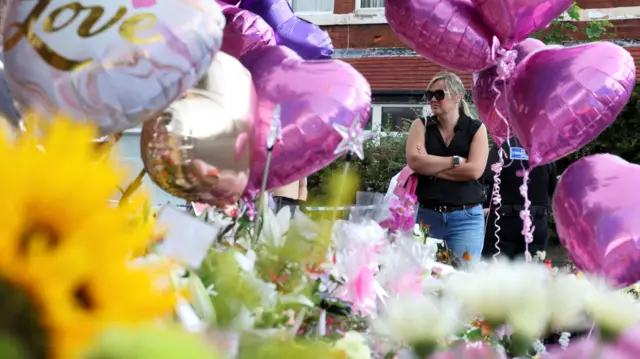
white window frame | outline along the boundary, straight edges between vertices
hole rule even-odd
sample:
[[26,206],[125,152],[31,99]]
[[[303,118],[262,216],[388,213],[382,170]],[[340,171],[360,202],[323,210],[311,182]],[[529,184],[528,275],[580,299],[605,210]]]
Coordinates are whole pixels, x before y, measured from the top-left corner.
[[378,135],[370,141],[374,142],[376,145],[380,145],[380,139],[385,137],[394,136],[401,136],[403,133],[395,131],[389,132],[384,132],[381,130],[382,114],[382,107],[421,107],[428,106],[425,104],[418,104],[396,103],[385,103],[383,104],[372,104],[371,131]]
[[[314,16],[322,15],[327,16],[327,15],[331,16],[334,15],[335,7],[335,1],[332,7],[331,11],[307,11],[297,12],[294,10],[295,15],[299,16],[304,19],[313,23],[313,21],[308,20],[304,17],[309,15],[312,19]],[[292,0],[288,0],[289,4],[291,5],[293,10]]]
[[355,13],[358,14],[376,15],[381,14],[384,16],[384,7],[369,8],[365,8],[361,7],[361,4],[362,0],[355,0]]
[[381,128],[382,116],[382,107],[424,107],[428,105],[418,103],[414,104],[402,103],[386,103],[384,104],[372,104],[372,116],[371,120],[372,122],[371,131],[379,133],[383,136],[390,135],[398,133],[399,132],[382,132]]

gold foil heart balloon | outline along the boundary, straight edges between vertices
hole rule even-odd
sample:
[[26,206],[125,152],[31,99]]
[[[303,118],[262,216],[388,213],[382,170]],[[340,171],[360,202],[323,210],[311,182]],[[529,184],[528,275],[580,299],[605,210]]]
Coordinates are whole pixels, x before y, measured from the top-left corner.
[[143,127],[141,139],[141,155],[146,169],[153,181],[160,187],[172,195],[191,201],[205,203],[216,206],[222,206],[236,202],[242,194],[248,182],[249,170],[249,154],[248,147],[251,141],[251,130],[255,124],[256,100],[250,73],[234,58],[220,51],[216,57],[209,72],[212,76],[207,82],[208,91],[193,90],[171,105],[158,119],[146,122]]

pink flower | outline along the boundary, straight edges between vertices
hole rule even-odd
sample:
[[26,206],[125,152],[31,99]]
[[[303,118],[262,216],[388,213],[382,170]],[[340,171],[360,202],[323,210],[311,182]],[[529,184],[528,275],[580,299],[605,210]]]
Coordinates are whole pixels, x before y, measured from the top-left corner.
[[417,268],[416,269],[410,270],[400,277],[398,281],[391,285],[390,289],[393,293],[397,295],[408,294],[420,294],[422,291],[422,286],[421,269]]
[[391,216],[380,223],[383,228],[386,228],[393,232],[400,230],[405,232],[413,229],[415,222],[415,212],[414,210],[417,199],[415,195],[408,194],[401,200],[393,197],[390,202],[390,208]]
[[352,303],[354,310],[363,314],[369,314],[375,307],[376,292],[374,286],[376,272],[373,268],[364,266],[359,272],[355,278],[351,279],[340,288],[342,292],[338,297],[342,300]]

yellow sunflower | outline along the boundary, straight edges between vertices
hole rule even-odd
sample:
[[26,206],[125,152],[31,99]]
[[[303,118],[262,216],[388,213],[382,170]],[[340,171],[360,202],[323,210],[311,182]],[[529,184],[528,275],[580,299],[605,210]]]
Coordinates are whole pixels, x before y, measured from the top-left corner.
[[130,265],[131,254],[142,250],[153,237],[153,221],[131,221],[131,214],[146,201],[145,194],[133,195],[128,203],[118,208],[113,208],[107,204],[123,175],[108,161],[101,161],[103,154],[91,143],[96,134],[90,126],[75,124],[62,116],[51,118],[44,127],[41,118],[31,115],[32,129],[11,145],[0,138],[0,163],[6,168],[0,179],[0,189],[3,199],[0,203],[0,296],[7,305],[0,306],[0,344],[9,341],[28,357],[69,359],[78,357],[104,329],[113,325],[134,324],[145,322],[171,313],[175,302],[174,294],[158,285],[158,272]]

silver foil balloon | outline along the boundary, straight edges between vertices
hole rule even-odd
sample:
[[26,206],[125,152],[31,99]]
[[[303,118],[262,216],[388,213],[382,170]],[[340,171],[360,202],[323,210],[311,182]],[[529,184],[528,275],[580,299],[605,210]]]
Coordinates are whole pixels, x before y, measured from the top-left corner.
[[249,172],[249,154],[248,147],[251,141],[249,132],[255,120],[256,102],[255,93],[250,73],[234,58],[222,52],[217,54],[209,71],[210,77],[207,82],[208,91],[192,90],[171,105],[158,119],[146,122],[143,126],[141,140],[141,155],[146,169],[153,181],[168,193],[186,200],[220,206],[235,203],[241,196],[247,184]]

